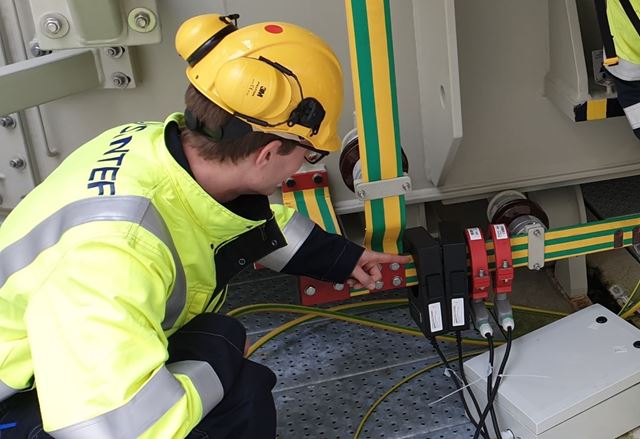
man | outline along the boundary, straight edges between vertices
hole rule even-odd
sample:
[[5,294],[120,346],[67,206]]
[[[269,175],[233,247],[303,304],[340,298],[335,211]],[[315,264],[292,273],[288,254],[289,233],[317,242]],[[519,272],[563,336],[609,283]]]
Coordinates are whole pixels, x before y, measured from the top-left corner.
[[274,374],[267,368],[244,358],[245,332],[239,321],[214,313],[223,305],[228,279],[255,260],[276,270],[371,288],[381,278],[378,263],[408,262],[406,257],[370,252],[336,235],[327,234],[302,215],[281,206],[270,206],[267,197],[306,160],[314,162],[339,147],[336,126],[342,103],[342,75],[332,50],[314,34],[288,23],[262,23],[238,29],[227,16],[207,15],[188,19],[177,32],[176,48],[189,65],[185,115],[172,114],[165,123],[138,122],[111,129],[76,150],[10,214],[0,229],[0,419],[0,437],[113,438],[275,438]]
[[640,0],[595,0],[595,4],[604,48],[604,67],[612,78],[616,88],[618,101],[622,107],[634,133],[640,140]]

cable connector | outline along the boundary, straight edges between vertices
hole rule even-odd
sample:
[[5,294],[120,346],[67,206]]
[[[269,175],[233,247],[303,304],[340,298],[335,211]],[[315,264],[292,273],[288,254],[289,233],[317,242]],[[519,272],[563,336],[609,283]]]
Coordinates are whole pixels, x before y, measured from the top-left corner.
[[508,331],[509,327],[512,331],[515,327],[515,324],[513,316],[512,308],[508,298],[508,294],[496,294],[495,299],[495,308],[497,320],[499,325],[506,331]]
[[493,335],[493,330],[489,322],[489,313],[486,307],[484,300],[480,299],[481,300],[473,300],[472,302],[471,309],[475,328],[477,329],[482,337],[486,338]]
[[515,436],[511,430],[507,429],[500,432],[501,439],[516,439]]

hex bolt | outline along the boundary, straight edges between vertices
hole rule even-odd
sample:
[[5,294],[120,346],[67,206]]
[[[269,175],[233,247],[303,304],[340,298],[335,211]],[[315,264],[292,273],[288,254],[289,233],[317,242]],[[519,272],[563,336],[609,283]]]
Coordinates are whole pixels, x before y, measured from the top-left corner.
[[130,82],[130,78],[128,76],[121,72],[116,72],[112,75],[111,80],[112,78],[112,83],[116,88],[120,88],[122,89],[127,88]]
[[149,25],[151,21],[151,19],[148,13],[144,12],[140,12],[135,15],[135,19],[134,19],[137,26],[142,29],[146,29]]
[[364,199],[366,198],[366,194],[365,190],[361,190],[363,189],[359,190],[358,189],[357,195],[359,198]]
[[315,287],[311,286],[308,286],[304,291],[304,292],[307,296],[311,296],[315,295],[316,291]]
[[26,167],[26,163],[24,159],[20,157],[15,157],[9,160],[9,165],[11,168],[18,169],[22,169]]
[[390,268],[392,271],[396,271],[400,268],[400,264],[395,262],[390,264]]
[[41,49],[41,48],[38,42],[35,42],[30,45],[30,52],[34,57],[38,57],[51,53],[51,51]]
[[319,184],[323,182],[323,177],[322,175],[318,173],[313,175],[312,179],[314,183]]
[[384,282],[382,281],[377,281],[375,284],[375,289],[382,289],[384,286]]
[[125,50],[124,47],[120,46],[113,46],[105,49],[105,53],[110,57],[115,59],[120,58],[123,54]]
[[47,17],[44,23],[45,26],[47,31],[52,34],[56,34],[60,32],[62,28],[62,24],[60,20],[58,18],[54,17]]
[[0,119],[0,126],[4,128],[10,129],[15,128],[16,124],[16,122],[14,118],[10,116],[1,116]]
[[393,286],[400,286],[402,283],[402,278],[399,276],[395,276],[394,278],[393,276],[392,282]]
[[339,291],[343,291],[344,289],[344,284],[340,283],[337,283],[333,285],[334,290]]

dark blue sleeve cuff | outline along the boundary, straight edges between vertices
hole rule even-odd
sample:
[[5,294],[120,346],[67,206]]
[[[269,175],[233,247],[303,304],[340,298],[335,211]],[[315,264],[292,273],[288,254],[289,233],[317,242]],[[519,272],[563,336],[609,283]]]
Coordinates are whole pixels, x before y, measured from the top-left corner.
[[339,235],[328,233],[316,225],[300,248],[281,271],[289,274],[309,276],[321,280],[336,283],[344,283],[349,277],[363,252],[364,248]]

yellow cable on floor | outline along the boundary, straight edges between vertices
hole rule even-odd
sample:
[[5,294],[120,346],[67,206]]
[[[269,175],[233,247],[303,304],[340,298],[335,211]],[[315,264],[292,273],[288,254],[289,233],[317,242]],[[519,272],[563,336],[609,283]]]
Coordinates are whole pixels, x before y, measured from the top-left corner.
[[[255,351],[272,339],[284,332],[307,321],[311,320],[319,316],[312,314],[308,314],[281,325],[263,336],[251,345],[247,352],[247,358],[251,356]],[[400,304],[397,299],[389,299],[387,300],[369,301],[365,302],[336,306],[328,309],[332,311],[339,311],[367,306],[375,304],[385,305],[386,304]]]
[[[394,385],[373,403],[363,417],[354,435],[353,439],[358,439],[360,434],[362,431],[366,422],[371,415],[380,403],[396,390],[403,385],[415,378],[431,370],[443,365],[444,364],[441,360],[440,362],[430,365],[409,375]],[[466,358],[483,353],[485,351],[477,351],[465,354],[461,358]],[[450,362],[458,359],[457,355],[446,358]]]
[[[640,311],[640,299],[637,303],[630,308],[626,310],[625,309],[626,305],[622,309],[619,314],[623,319],[627,319],[634,315],[639,309]],[[631,303],[640,285],[640,280],[639,280],[629,298],[627,303]]]
[[[305,315],[277,327],[254,342],[247,351],[247,357],[251,356],[255,351],[277,336],[288,330],[305,322],[321,316],[313,313]],[[331,311],[339,311],[376,305],[394,305],[406,303],[406,300],[390,299],[385,300],[369,301],[360,303],[340,305],[329,309]],[[387,326],[380,322],[376,326],[364,322],[345,319],[339,319],[352,323],[356,323],[366,327],[372,327],[392,332],[402,333],[414,336],[423,337],[424,335],[419,330],[404,331],[392,326]],[[477,346],[483,346],[487,344],[483,339],[475,340],[464,338],[462,343]],[[437,340],[442,341],[455,343],[455,338],[451,336],[438,336]]]

